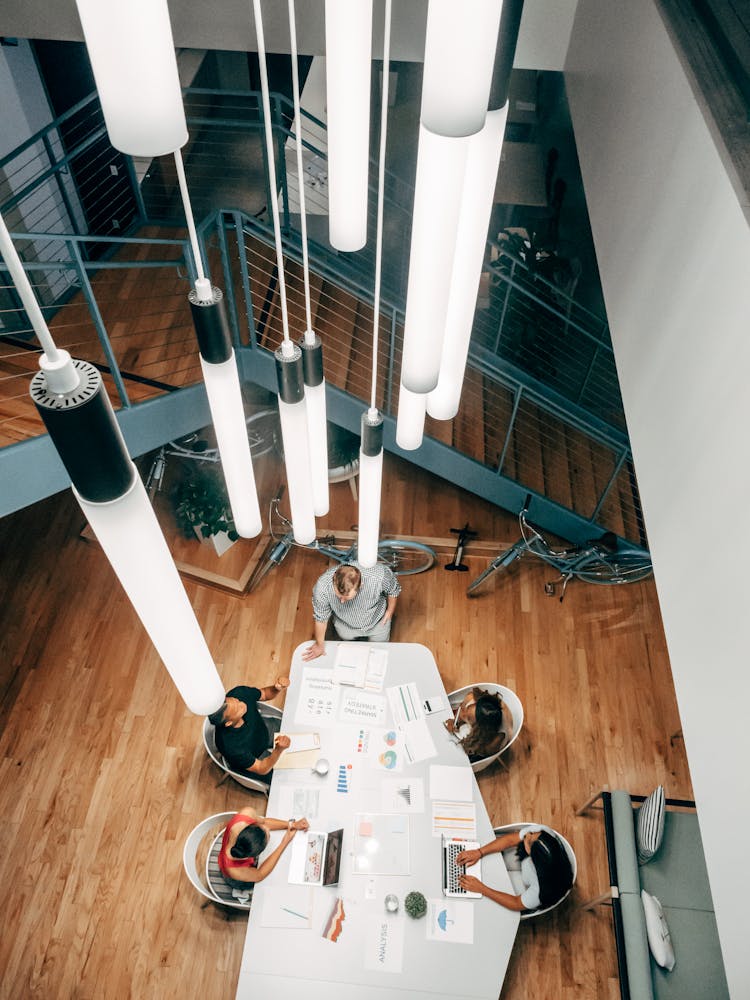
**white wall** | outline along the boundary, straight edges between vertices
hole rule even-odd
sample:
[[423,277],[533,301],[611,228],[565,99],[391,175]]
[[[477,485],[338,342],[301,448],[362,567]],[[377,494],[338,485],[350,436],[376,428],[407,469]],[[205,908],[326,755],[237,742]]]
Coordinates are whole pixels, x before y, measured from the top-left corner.
[[750,950],[746,942],[746,904],[750,894],[750,873],[745,842],[750,832],[750,605],[747,580],[750,563],[750,526],[747,519],[750,471],[746,444],[750,417],[750,231],[653,0],[580,0],[566,65],[568,93],[645,516],[730,989],[737,999],[750,996]]

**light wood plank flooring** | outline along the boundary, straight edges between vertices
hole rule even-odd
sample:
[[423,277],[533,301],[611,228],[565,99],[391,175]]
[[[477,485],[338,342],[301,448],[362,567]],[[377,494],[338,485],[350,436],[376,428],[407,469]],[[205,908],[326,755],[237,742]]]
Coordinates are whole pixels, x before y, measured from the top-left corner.
[[[202,906],[181,868],[182,843],[195,822],[212,813],[263,801],[232,783],[221,784],[200,743],[201,720],[186,711],[98,547],[79,538],[83,518],[67,492],[0,521],[0,900],[4,928],[0,940],[0,998],[155,999],[169,997],[233,998],[247,917]],[[501,996],[505,1000],[612,1000],[619,995],[609,910],[582,912],[576,905],[608,884],[600,818],[575,818],[573,809],[602,783],[644,792],[663,781],[670,795],[690,797],[691,787],[682,741],[669,739],[680,726],[653,582],[618,588],[572,585],[563,604],[543,595],[544,568],[528,566],[485,596],[469,600],[464,591],[469,574],[447,573],[441,567],[405,581],[392,638],[423,643],[433,650],[448,690],[473,681],[500,681],[517,691],[527,711],[525,729],[507,757],[508,769],[492,768],[478,779],[493,822],[540,819],[560,829],[578,852],[579,880],[570,903],[543,920],[522,925]],[[265,684],[287,668],[293,648],[311,634],[310,590],[324,563],[315,553],[296,551],[249,597],[238,597],[189,581],[187,590],[227,686],[242,681]],[[386,455],[383,532],[444,537],[468,520],[483,538],[508,542],[516,536],[515,519]],[[348,530],[358,516],[347,483],[334,486],[330,525]],[[466,559],[473,575],[486,565],[468,547]]]

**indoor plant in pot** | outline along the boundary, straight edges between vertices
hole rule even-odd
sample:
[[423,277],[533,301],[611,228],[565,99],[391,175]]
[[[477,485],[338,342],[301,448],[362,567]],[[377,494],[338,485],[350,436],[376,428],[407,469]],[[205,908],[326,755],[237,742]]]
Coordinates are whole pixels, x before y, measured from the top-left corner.
[[219,473],[211,469],[199,469],[178,482],[173,492],[172,497],[177,522],[184,536],[190,538],[195,534],[202,541],[211,540],[218,555],[222,555],[239,537],[235,529],[224,484]]

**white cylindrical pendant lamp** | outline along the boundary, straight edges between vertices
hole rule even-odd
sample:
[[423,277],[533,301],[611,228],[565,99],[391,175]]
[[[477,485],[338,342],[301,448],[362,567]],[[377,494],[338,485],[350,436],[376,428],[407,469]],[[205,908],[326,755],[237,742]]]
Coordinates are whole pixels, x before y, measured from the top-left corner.
[[260,534],[262,525],[236,360],[232,345],[222,291],[204,280],[199,287],[206,298],[201,298],[198,289],[191,290],[188,297],[199,346],[201,365],[234,524],[239,536],[249,538]]
[[370,409],[362,416],[361,431],[361,442],[359,463],[359,498],[357,560],[362,567],[372,567],[377,563],[379,538],[383,460],[382,436],[383,428],[383,417],[377,410]]
[[74,495],[164,664],[189,709],[199,715],[207,715],[216,710],[224,701],[224,688],[137,471],[133,465],[133,483],[130,490],[115,500],[103,503],[90,503],[74,489]]
[[329,238],[332,246],[341,251],[357,251],[365,245],[367,237],[367,213],[369,153],[372,28],[372,0],[326,0],[325,7],[329,216]]
[[326,388],[323,371],[322,345],[319,337],[308,331],[299,343],[302,353],[310,458],[312,490],[315,517],[323,516],[329,512],[329,490],[328,467]]
[[427,19],[421,113],[420,118],[423,125],[437,134],[456,137],[472,135],[483,128],[487,109],[494,64],[503,0],[465,0],[460,4],[453,0],[429,0]]
[[235,356],[234,351],[228,360],[214,365],[201,357],[200,361],[230,505],[236,531],[242,538],[258,537],[263,527],[257,495],[257,490],[247,432],[239,378]]
[[420,126],[419,144],[411,241],[401,381],[411,392],[428,393],[437,385],[451,278],[468,143],[468,139],[444,138]]
[[402,381],[400,386],[399,393],[396,434],[396,442],[399,447],[405,450],[415,450],[421,446],[423,440],[427,395],[420,393],[413,393],[404,386]]
[[185,144],[188,136],[169,16],[166,0],[130,0],[126,3],[103,0],[76,0],[79,13],[110,140],[114,147],[127,154],[149,158],[175,151]]
[[190,711],[204,716],[216,710],[224,701],[224,689],[141,481],[127,451],[99,373],[91,364],[78,360],[72,362],[78,376],[78,386],[70,393],[51,392],[44,369],[32,378],[30,393],[71,479],[77,499],[134,608]]
[[275,354],[279,393],[279,409],[294,540],[300,544],[309,544],[315,540],[316,534],[312,486],[310,454],[301,349],[285,340]]
[[454,259],[447,306],[440,372],[437,386],[427,397],[427,411],[432,417],[443,420],[452,419],[457,414],[475,313],[490,216],[493,203],[508,108],[507,103],[502,109],[488,112],[484,128],[468,140],[468,149]]

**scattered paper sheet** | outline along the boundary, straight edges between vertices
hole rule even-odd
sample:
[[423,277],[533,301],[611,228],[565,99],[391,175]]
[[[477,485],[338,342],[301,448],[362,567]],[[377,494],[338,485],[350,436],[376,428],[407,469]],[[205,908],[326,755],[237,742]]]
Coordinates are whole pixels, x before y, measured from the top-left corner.
[[473,776],[470,766],[431,765],[429,769],[429,794],[431,799],[438,799],[469,802],[473,800]]
[[388,650],[370,649],[369,653],[368,664],[364,685],[365,690],[378,693],[382,692],[387,669],[388,655]]
[[320,737],[318,733],[296,733],[289,734],[291,742],[289,747],[283,752],[286,754],[308,751],[313,749],[318,750],[320,747]]
[[334,679],[336,683],[360,688],[364,687],[370,652],[366,644],[345,642],[338,645],[334,665]]
[[377,725],[383,722],[385,715],[385,700],[379,695],[345,688],[342,692],[341,699],[341,706],[339,715],[341,722],[366,722]]
[[263,906],[261,917],[261,925],[265,927],[296,929],[310,929],[313,904],[312,889],[306,886],[285,886],[265,886],[262,896]]
[[384,811],[422,813],[425,807],[424,792],[424,784],[421,778],[382,778],[380,785],[382,807]]
[[319,727],[329,727],[335,725],[340,688],[334,684],[331,669],[305,666],[304,670],[295,720],[298,725],[313,724]]
[[355,815],[354,835],[353,869],[357,874],[376,875],[408,875],[410,870],[409,845],[409,817],[402,814],[359,813]]
[[473,903],[469,901],[448,899],[428,899],[427,925],[426,934],[427,940],[435,940],[444,942],[472,944],[474,939],[474,908]]
[[365,958],[364,964],[366,969],[398,974],[402,971],[404,943],[404,925],[405,919],[404,915],[392,916],[384,916],[370,916],[366,933]]
[[290,817],[311,819],[318,816],[320,791],[317,787],[296,787],[288,785],[282,785],[279,790],[279,802],[278,811],[281,817]]
[[423,702],[420,698],[416,684],[412,682],[407,684],[387,688],[386,692],[391,710],[396,726],[403,729],[406,724],[424,716]]
[[474,803],[433,800],[432,805],[432,836],[438,836],[445,835],[470,839],[476,839],[476,808]]
[[405,724],[402,730],[405,746],[407,761],[413,763],[433,757],[438,754],[426,720],[423,716]]
[[293,753],[283,752],[274,767],[274,770],[295,769],[310,770],[311,772],[320,756],[320,749],[315,749]]

